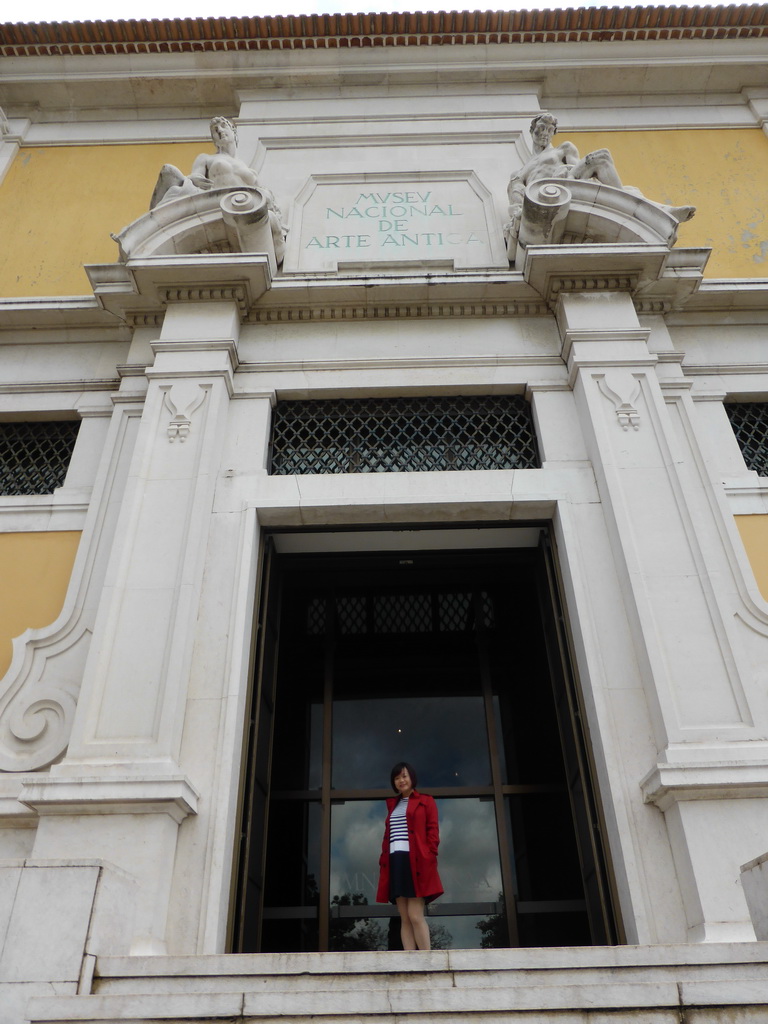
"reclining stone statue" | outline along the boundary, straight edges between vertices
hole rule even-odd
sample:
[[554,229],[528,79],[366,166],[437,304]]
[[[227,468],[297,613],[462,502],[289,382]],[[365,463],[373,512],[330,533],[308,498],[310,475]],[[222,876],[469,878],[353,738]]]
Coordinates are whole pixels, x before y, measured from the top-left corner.
[[671,206],[649,200],[636,188],[622,184],[611,155],[607,149],[596,150],[581,158],[575,145],[567,141],[555,148],[551,142],[557,130],[558,122],[552,114],[544,112],[533,118],[530,128],[533,146],[533,155],[510,179],[508,190],[510,222],[505,225],[505,236],[512,247],[518,236],[523,209],[526,188],[535,182],[550,179],[592,180],[619,189],[650,202],[679,222],[687,221],[695,214],[695,206]]
[[257,188],[264,195],[269,213],[269,222],[278,262],[281,261],[285,246],[285,231],[280,210],[271,191],[260,185],[256,174],[247,164],[236,156],[237,142],[237,127],[224,116],[215,116],[209,121],[212,140],[216,148],[216,154],[203,153],[195,157],[190,175],[184,175],[175,165],[165,164],[161,170],[150,203],[150,210],[173,200],[217,189]]

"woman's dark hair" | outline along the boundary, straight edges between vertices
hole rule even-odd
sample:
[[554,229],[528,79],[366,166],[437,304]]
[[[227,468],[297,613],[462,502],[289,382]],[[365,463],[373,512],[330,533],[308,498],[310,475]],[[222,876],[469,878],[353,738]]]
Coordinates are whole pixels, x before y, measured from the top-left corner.
[[398,791],[394,784],[395,778],[405,769],[408,771],[414,790],[417,786],[417,778],[416,771],[410,763],[406,762],[398,762],[392,769],[390,775],[390,784],[394,792],[398,794]]

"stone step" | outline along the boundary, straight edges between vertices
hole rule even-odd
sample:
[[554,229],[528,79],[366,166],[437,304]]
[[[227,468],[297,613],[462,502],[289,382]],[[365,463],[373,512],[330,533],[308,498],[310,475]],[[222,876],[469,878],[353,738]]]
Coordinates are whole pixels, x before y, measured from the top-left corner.
[[200,990],[270,992],[377,990],[397,984],[405,988],[474,987],[509,987],[512,977],[515,985],[576,984],[602,984],[611,982],[619,970],[624,982],[663,983],[672,976],[677,981],[698,981],[703,976],[712,981],[734,979],[743,967],[750,977],[768,977],[768,952],[758,944],[750,944],[734,957],[732,947],[709,946],[689,947],[626,947],[436,951],[425,953],[355,953],[234,955],[201,957],[123,957],[99,958],[93,989],[102,994],[125,992],[152,992],[161,978],[165,991],[187,991],[192,977]]
[[[141,994],[157,992],[159,985],[169,994],[189,992],[192,980],[196,991],[237,992],[276,996],[285,993],[295,996],[306,993],[342,996],[398,989],[402,991],[454,989],[470,990],[474,988],[508,990],[510,986],[538,988],[551,986],[603,986],[615,983],[616,968],[564,968],[553,971],[517,970],[512,978],[509,971],[401,970],[372,973],[246,974],[192,976],[185,974],[155,976],[99,977],[94,978],[93,992],[102,995]],[[718,965],[706,966],[680,965],[676,967],[623,968],[620,973],[622,985],[641,984],[694,983],[705,979],[710,982],[761,980],[768,988],[768,964],[742,971],[735,965]]]
[[696,1007],[696,1024],[717,1024],[738,1019],[739,1024],[764,1024],[768,1017],[768,947],[761,943],[720,946],[629,947],[547,950],[436,951],[425,953],[272,954],[216,956],[100,958],[96,964],[91,993],[34,997],[27,1008],[31,1024],[98,1024],[250,1020],[268,1024],[287,1021],[326,1024],[365,1017],[366,1024],[400,1024],[403,1017],[418,1018],[413,1024],[448,1024],[482,1016],[482,1024],[625,1024],[679,1024],[684,1008]]
[[[594,1013],[620,1012],[643,1024],[671,1021],[679,1024],[683,1007],[744,1010],[760,1006],[764,1023],[768,1010],[768,990],[764,982],[750,984],[743,979],[731,982],[678,984],[624,983],[618,979],[611,985],[552,985],[541,987],[511,985],[508,989],[436,989],[405,992],[396,987],[375,992],[357,992],[354,998],[341,999],[333,993],[263,994],[248,992],[204,992],[37,997],[32,999],[28,1008],[31,1024],[114,1024],[119,1021],[189,1021],[243,1018],[267,1024],[272,1021],[305,1021],[320,1024],[364,1017],[369,1024],[398,1021],[402,1016],[417,1017],[421,1024],[437,1021],[447,1022],[481,1015],[484,1024],[491,1020],[514,1020],[516,1015],[536,1013],[570,1014],[569,1020],[595,1023]],[[749,1020],[732,1014],[722,1020]]]

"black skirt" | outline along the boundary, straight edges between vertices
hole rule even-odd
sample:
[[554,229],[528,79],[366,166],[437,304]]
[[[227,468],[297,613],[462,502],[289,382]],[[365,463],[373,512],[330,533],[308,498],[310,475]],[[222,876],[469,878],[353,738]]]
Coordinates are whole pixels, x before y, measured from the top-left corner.
[[394,904],[397,898],[412,898],[416,896],[411,869],[409,852],[393,852],[389,858],[390,880],[389,888],[390,902]]

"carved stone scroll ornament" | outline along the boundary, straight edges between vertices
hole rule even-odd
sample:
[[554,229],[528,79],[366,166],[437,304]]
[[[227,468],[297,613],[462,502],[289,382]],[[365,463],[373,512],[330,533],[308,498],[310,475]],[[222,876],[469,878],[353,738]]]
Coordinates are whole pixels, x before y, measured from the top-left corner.
[[125,483],[121,467],[133,448],[139,411],[129,405],[113,420],[105,454],[95,480],[88,512],[61,612],[55,621],[42,627],[32,627],[13,639],[13,656],[8,670],[0,680],[0,772],[29,772],[43,769],[61,758],[68,747],[93,628],[100,602],[107,565],[117,525]]
[[631,427],[635,430],[639,430],[640,418],[637,408],[637,402],[640,392],[640,383],[628,370],[611,370],[598,379],[598,386],[603,395],[613,403],[618,421],[622,429],[626,431]]
[[[45,768],[60,757],[68,745],[74,717],[84,655],[92,633],[80,620],[73,628],[65,621],[54,634],[35,641],[41,630],[28,630],[14,641],[15,658],[4,682],[9,681],[8,687],[0,697],[0,772],[24,772]],[[47,661],[54,665],[58,683],[53,684],[46,674]]]
[[16,750],[16,757],[0,754],[0,769],[6,771],[16,771],[47,766],[61,754],[68,744],[76,703],[75,697],[63,690],[55,691],[49,690],[44,697],[14,708],[5,725],[6,742],[2,745],[6,748],[12,744]]
[[243,189],[226,192],[220,201],[220,206],[225,223],[236,232],[240,251],[247,252],[268,251],[270,241],[274,248],[276,261],[279,266],[283,261],[285,253],[285,235],[279,215],[275,211],[274,204],[270,202],[270,194],[265,190]]
[[523,201],[523,211],[519,225],[518,238],[520,245],[526,247],[533,244],[557,244],[562,240],[568,215],[572,201],[572,192],[562,183],[554,181],[533,182],[526,188]]

